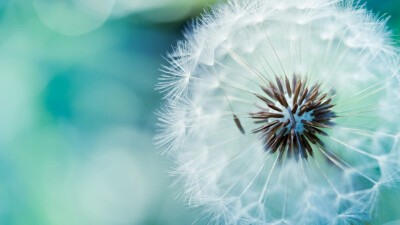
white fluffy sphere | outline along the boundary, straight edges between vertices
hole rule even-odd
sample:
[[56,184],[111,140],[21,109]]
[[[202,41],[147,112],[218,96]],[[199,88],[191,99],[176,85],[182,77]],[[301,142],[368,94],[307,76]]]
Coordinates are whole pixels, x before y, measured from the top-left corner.
[[399,179],[399,160],[400,96],[398,51],[393,45],[384,20],[375,17],[351,1],[325,0],[232,0],[213,7],[192,25],[186,32],[185,37],[168,56],[169,65],[164,67],[158,88],[165,94],[165,106],[158,113],[160,120],[157,142],[175,163],[174,173],[182,187],[182,194],[190,205],[203,207],[206,220],[214,224],[364,224],[377,218],[384,191],[395,188]]

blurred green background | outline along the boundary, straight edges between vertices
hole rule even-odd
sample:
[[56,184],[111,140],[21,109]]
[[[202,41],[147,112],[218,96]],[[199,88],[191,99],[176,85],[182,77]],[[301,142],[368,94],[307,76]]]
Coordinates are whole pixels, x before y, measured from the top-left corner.
[[[0,0],[0,210],[0,225],[163,225],[192,224],[196,219],[196,209],[188,209],[177,199],[174,190],[170,189],[171,180],[167,173],[168,161],[159,155],[153,144],[156,118],[154,112],[159,106],[162,97],[154,89],[165,52],[170,50],[177,40],[182,38],[181,31],[189,20],[199,14],[204,6],[214,0]],[[393,15],[389,23],[395,34],[399,34],[400,22],[400,2],[393,0],[368,0],[367,7],[379,13]]]

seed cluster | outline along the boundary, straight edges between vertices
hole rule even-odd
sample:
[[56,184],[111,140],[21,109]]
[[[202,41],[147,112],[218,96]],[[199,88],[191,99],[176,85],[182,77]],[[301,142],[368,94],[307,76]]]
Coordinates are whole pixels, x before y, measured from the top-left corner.
[[255,94],[257,98],[261,99],[267,106],[260,111],[255,113],[250,113],[250,116],[256,120],[256,122],[264,124],[251,132],[256,133],[260,133],[264,142],[265,150],[272,154],[279,151],[280,158],[286,152],[288,157],[294,156],[297,160],[301,157],[307,159],[308,155],[313,156],[313,149],[312,145],[317,145],[324,146],[324,144],[318,136],[320,135],[325,136],[329,135],[321,129],[330,128],[334,124],[330,121],[336,117],[335,113],[330,109],[334,106],[331,102],[333,98],[327,93],[322,93],[320,84],[309,85],[307,77],[302,80],[294,74],[291,83],[286,76],[283,78],[275,77],[275,84],[269,80],[267,86],[260,86],[266,95]]

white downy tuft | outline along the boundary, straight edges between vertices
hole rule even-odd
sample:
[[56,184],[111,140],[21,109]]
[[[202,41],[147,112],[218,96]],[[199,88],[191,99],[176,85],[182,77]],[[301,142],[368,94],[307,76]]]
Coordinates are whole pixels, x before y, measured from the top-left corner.
[[[376,17],[351,0],[229,0],[211,8],[185,32],[185,40],[179,42],[172,52],[167,55],[168,66],[164,66],[158,87],[165,96],[165,106],[158,112],[160,132],[157,137],[157,143],[171,158],[176,166],[173,173],[177,176],[182,189],[182,194],[190,205],[202,207],[205,213],[204,219],[213,224],[361,224],[368,222],[383,221],[380,217],[383,205],[388,204],[386,193],[397,189],[399,180],[399,163],[400,113],[399,50],[394,46],[384,18]],[[303,92],[305,101],[300,100]],[[261,125],[266,128],[257,131]],[[321,101],[330,98],[328,103]]]

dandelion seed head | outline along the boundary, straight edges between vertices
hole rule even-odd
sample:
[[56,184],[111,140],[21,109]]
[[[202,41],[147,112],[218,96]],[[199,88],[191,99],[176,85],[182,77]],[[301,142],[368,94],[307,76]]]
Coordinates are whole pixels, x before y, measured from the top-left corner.
[[396,189],[399,181],[400,95],[399,68],[399,55],[390,38],[391,34],[385,25],[387,18],[374,16],[353,1],[337,0],[268,0],[230,0],[213,7],[184,32],[185,40],[178,43],[171,53],[167,54],[168,66],[164,66],[158,87],[165,96],[165,104],[157,114],[159,118],[157,143],[171,158],[175,165],[173,172],[181,188],[181,195],[190,205],[204,208],[204,220],[212,224],[358,224],[378,220],[386,191]]

